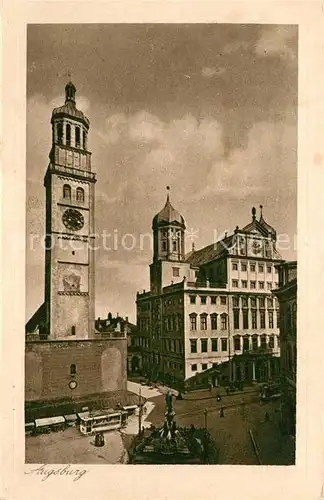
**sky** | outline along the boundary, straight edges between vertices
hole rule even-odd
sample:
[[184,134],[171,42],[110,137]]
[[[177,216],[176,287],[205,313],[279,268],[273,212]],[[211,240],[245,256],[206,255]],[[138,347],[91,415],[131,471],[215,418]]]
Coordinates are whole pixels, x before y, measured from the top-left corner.
[[149,265],[152,260],[152,219],[166,203],[166,186],[170,186],[171,203],[183,216],[187,225],[186,252],[190,252],[193,242],[197,250],[251,221],[251,209],[263,204],[264,219],[276,229],[280,239],[279,250],[283,259],[296,259],[297,205],[297,49],[298,35],[297,26],[213,24],[125,24],[51,25],[28,25],[27,36],[27,170],[26,321],[44,300],[44,275],[45,193],[43,182],[51,146],[51,115],[53,107],[64,104],[64,88],[70,74],[76,89],[76,104],[90,119],[88,148],[92,153],[92,169],[97,175],[95,208],[98,249],[96,253],[96,316],[106,317],[109,311],[136,320],[136,292],[149,289]]

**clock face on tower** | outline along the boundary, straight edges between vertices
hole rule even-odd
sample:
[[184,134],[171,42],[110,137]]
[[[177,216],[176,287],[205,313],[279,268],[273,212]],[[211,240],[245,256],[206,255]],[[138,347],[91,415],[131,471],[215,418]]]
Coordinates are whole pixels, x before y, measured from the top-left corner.
[[62,219],[63,223],[67,228],[71,230],[76,231],[80,230],[84,225],[84,218],[82,214],[78,210],[72,209],[67,209],[63,214]]

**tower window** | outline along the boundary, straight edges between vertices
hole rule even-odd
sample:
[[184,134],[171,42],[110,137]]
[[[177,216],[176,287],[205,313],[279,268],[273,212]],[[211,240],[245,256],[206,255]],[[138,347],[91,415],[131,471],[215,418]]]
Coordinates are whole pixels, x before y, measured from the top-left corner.
[[80,127],[76,126],[78,127],[75,127],[75,143],[76,147],[80,147]]
[[177,242],[175,241],[173,241],[173,251],[177,251]]
[[69,146],[70,146],[71,142],[71,128],[70,124],[67,124],[66,127],[66,145]]
[[64,184],[63,189],[63,198],[67,199],[71,199],[71,186],[67,184]]
[[84,130],[83,132],[83,149],[86,150],[87,146],[86,140],[87,140],[86,132]]
[[58,144],[62,144],[63,136],[63,127],[61,123],[60,122],[57,126],[57,140]]
[[84,192],[83,188],[79,187],[78,187],[76,191],[76,197],[77,201],[82,202],[84,202]]
[[76,327],[73,325],[71,328],[71,335],[75,335],[76,333]]
[[72,376],[76,375],[76,366],[75,364],[71,364],[70,367],[70,375]]
[[167,246],[166,241],[162,241],[162,250],[164,253],[167,249]]

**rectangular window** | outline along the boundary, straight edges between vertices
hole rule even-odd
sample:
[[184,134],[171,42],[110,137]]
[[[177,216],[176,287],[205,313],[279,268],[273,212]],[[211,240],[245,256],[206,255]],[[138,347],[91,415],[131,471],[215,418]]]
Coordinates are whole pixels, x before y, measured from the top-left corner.
[[260,297],[259,300],[259,306],[260,308],[264,308],[265,306],[265,299],[264,297]]
[[258,269],[260,273],[263,273],[264,271],[264,266],[261,264],[259,264]]
[[255,289],[256,287],[256,281],[250,281],[250,287],[251,289]]
[[258,346],[258,339],[257,335],[253,335],[252,338],[252,348],[253,350],[257,350]]
[[212,343],[212,350],[213,352],[217,352],[218,350],[218,340],[217,338],[213,338],[211,339]]
[[244,272],[248,271],[247,270],[247,265],[245,263],[241,263],[241,270]]
[[226,305],[227,303],[227,298],[226,296],[222,296],[221,295],[220,300],[221,305]]
[[227,340],[226,338],[222,338],[221,341],[222,352],[223,351],[227,351]]
[[259,281],[258,283],[259,289],[264,289],[264,282],[263,281]]
[[248,310],[243,310],[243,329],[248,329],[249,327]]
[[201,296],[200,298],[201,304],[206,304],[207,300],[207,297],[205,296]]
[[251,272],[255,272],[256,268],[256,265],[254,264],[250,264],[250,270]]
[[243,351],[245,351],[249,350],[249,338],[248,336],[244,336],[243,339]]
[[269,338],[269,348],[273,349],[274,347],[274,337],[272,334]]
[[272,311],[268,311],[268,315],[269,327],[270,329],[274,328],[273,313]]
[[257,327],[257,312],[256,310],[252,310],[251,312],[252,320],[252,329],[256,329]]
[[217,330],[217,314],[212,314],[211,317],[211,329],[213,330]]
[[242,288],[247,288],[247,281],[246,280],[242,280],[241,284],[242,282]]
[[238,280],[232,280],[232,285],[234,288],[238,288]]
[[235,296],[234,295],[232,299],[233,305],[233,307],[239,307],[239,297]]
[[255,297],[251,297],[250,302],[251,300],[251,308],[256,308],[257,304],[256,303],[256,299]]
[[268,309],[272,309],[273,307],[273,299],[271,298],[267,298],[267,307]]
[[191,371],[197,371],[197,364],[192,364],[191,367]]
[[208,340],[206,339],[201,339],[201,352],[203,353],[207,353],[208,351]]
[[194,331],[197,329],[197,319],[196,315],[191,315],[190,318],[190,322],[191,330]]
[[234,329],[239,329],[239,310],[235,310],[233,311],[234,323]]
[[207,370],[208,366],[208,364],[204,363],[202,365],[202,370]]
[[272,273],[272,267],[273,266],[269,265],[267,267],[267,273],[270,274]]
[[280,328],[280,314],[278,308],[276,311],[276,322],[277,328]]
[[206,316],[205,314],[200,316],[200,322],[201,330],[207,330],[207,314]]
[[195,277],[198,277],[198,270],[195,270]]
[[265,328],[265,313],[264,311],[260,311],[260,328],[263,329]]
[[191,353],[197,353],[197,340],[195,339],[191,339],[193,340],[190,340],[191,349]]
[[242,307],[244,308],[248,308],[248,297],[244,296],[242,298]]
[[241,346],[240,337],[234,337],[234,349],[235,351],[239,351],[241,350]]
[[211,296],[211,304],[216,304],[217,300],[217,296]]
[[237,263],[233,263],[232,265],[232,269],[233,271],[237,271],[238,269],[238,264]]
[[173,274],[174,277],[179,277],[180,275],[180,269],[178,267],[174,267],[172,268]]
[[270,290],[272,289],[272,283],[271,282],[267,282],[267,289]]
[[267,346],[266,337],[267,336],[263,335],[261,337],[261,347],[262,349],[266,349]]
[[196,302],[196,296],[192,295],[190,297],[190,302],[191,304],[195,304]]
[[221,318],[221,328],[222,330],[226,330],[227,328],[227,315],[222,315]]

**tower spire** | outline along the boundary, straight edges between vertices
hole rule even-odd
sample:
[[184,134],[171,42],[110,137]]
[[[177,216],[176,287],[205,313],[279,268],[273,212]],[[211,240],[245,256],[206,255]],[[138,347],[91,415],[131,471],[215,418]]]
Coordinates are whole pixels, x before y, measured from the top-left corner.
[[171,201],[170,200],[169,198],[170,186],[166,186],[167,192],[167,202]]
[[260,205],[260,221],[263,217],[263,205]]
[[[75,103],[75,97],[76,89],[74,85],[71,80],[70,78],[69,81],[66,85],[65,88],[65,103],[72,102],[74,105]],[[69,74],[69,78],[71,77],[71,73],[69,71],[68,76]]]

